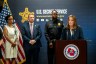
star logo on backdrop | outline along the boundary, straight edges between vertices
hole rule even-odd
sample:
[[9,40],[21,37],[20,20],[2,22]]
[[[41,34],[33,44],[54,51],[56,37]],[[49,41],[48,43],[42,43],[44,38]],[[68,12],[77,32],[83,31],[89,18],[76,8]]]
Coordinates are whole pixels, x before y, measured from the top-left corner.
[[25,23],[23,22],[28,20],[28,15],[31,14],[29,13],[34,14],[34,12],[29,12],[28,7],[27,9],[26,7],[24,12],[20,12],[19,14],[22,18],[21,22],[23,23]]

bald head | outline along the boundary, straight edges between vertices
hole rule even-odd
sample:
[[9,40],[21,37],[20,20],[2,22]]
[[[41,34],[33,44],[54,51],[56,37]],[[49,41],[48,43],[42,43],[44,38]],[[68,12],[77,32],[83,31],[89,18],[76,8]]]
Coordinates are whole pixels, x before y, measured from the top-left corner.
[[55,10],[53,10],[52,13],[52,19],[57,19],[58,15],[58,12]]

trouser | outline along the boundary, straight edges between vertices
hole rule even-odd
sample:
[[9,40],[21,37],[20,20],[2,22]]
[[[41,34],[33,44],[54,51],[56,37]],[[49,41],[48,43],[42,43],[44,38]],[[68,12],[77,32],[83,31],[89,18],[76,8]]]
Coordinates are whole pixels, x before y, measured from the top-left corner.
[[48,57],[48,64],[54,64],[55,58],[55,52],[54,48],[48,48],[48,53],[47,51]]
[[25,64],[38,64],[38,60],[40,48],[39,47],[37,48],[30,48],[29,50],[25,50],[26,61]]
[[52,42],[53,44],[53,48],[50,48],[48,44],[47,50],[48,60],[48,64],[55,64],[55,46],[56,40],[53,40]]

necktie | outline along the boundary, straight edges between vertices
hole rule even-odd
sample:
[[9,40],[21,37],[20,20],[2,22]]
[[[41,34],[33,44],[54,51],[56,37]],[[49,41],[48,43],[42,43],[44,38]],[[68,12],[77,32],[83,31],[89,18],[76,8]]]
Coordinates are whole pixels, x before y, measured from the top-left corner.
[[31,22],[30,27],[30,31],[32,37],[33,35],[33,24]]

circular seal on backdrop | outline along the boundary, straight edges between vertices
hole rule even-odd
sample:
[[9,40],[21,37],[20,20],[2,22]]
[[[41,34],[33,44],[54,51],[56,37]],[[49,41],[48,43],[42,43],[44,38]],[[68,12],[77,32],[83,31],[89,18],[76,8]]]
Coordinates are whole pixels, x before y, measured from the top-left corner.
[[70,44],[65,47],[63,52],[65,57],[70,60],[72,60],[76,59],[79,55],[79,50],[77,46],[73,44]]

